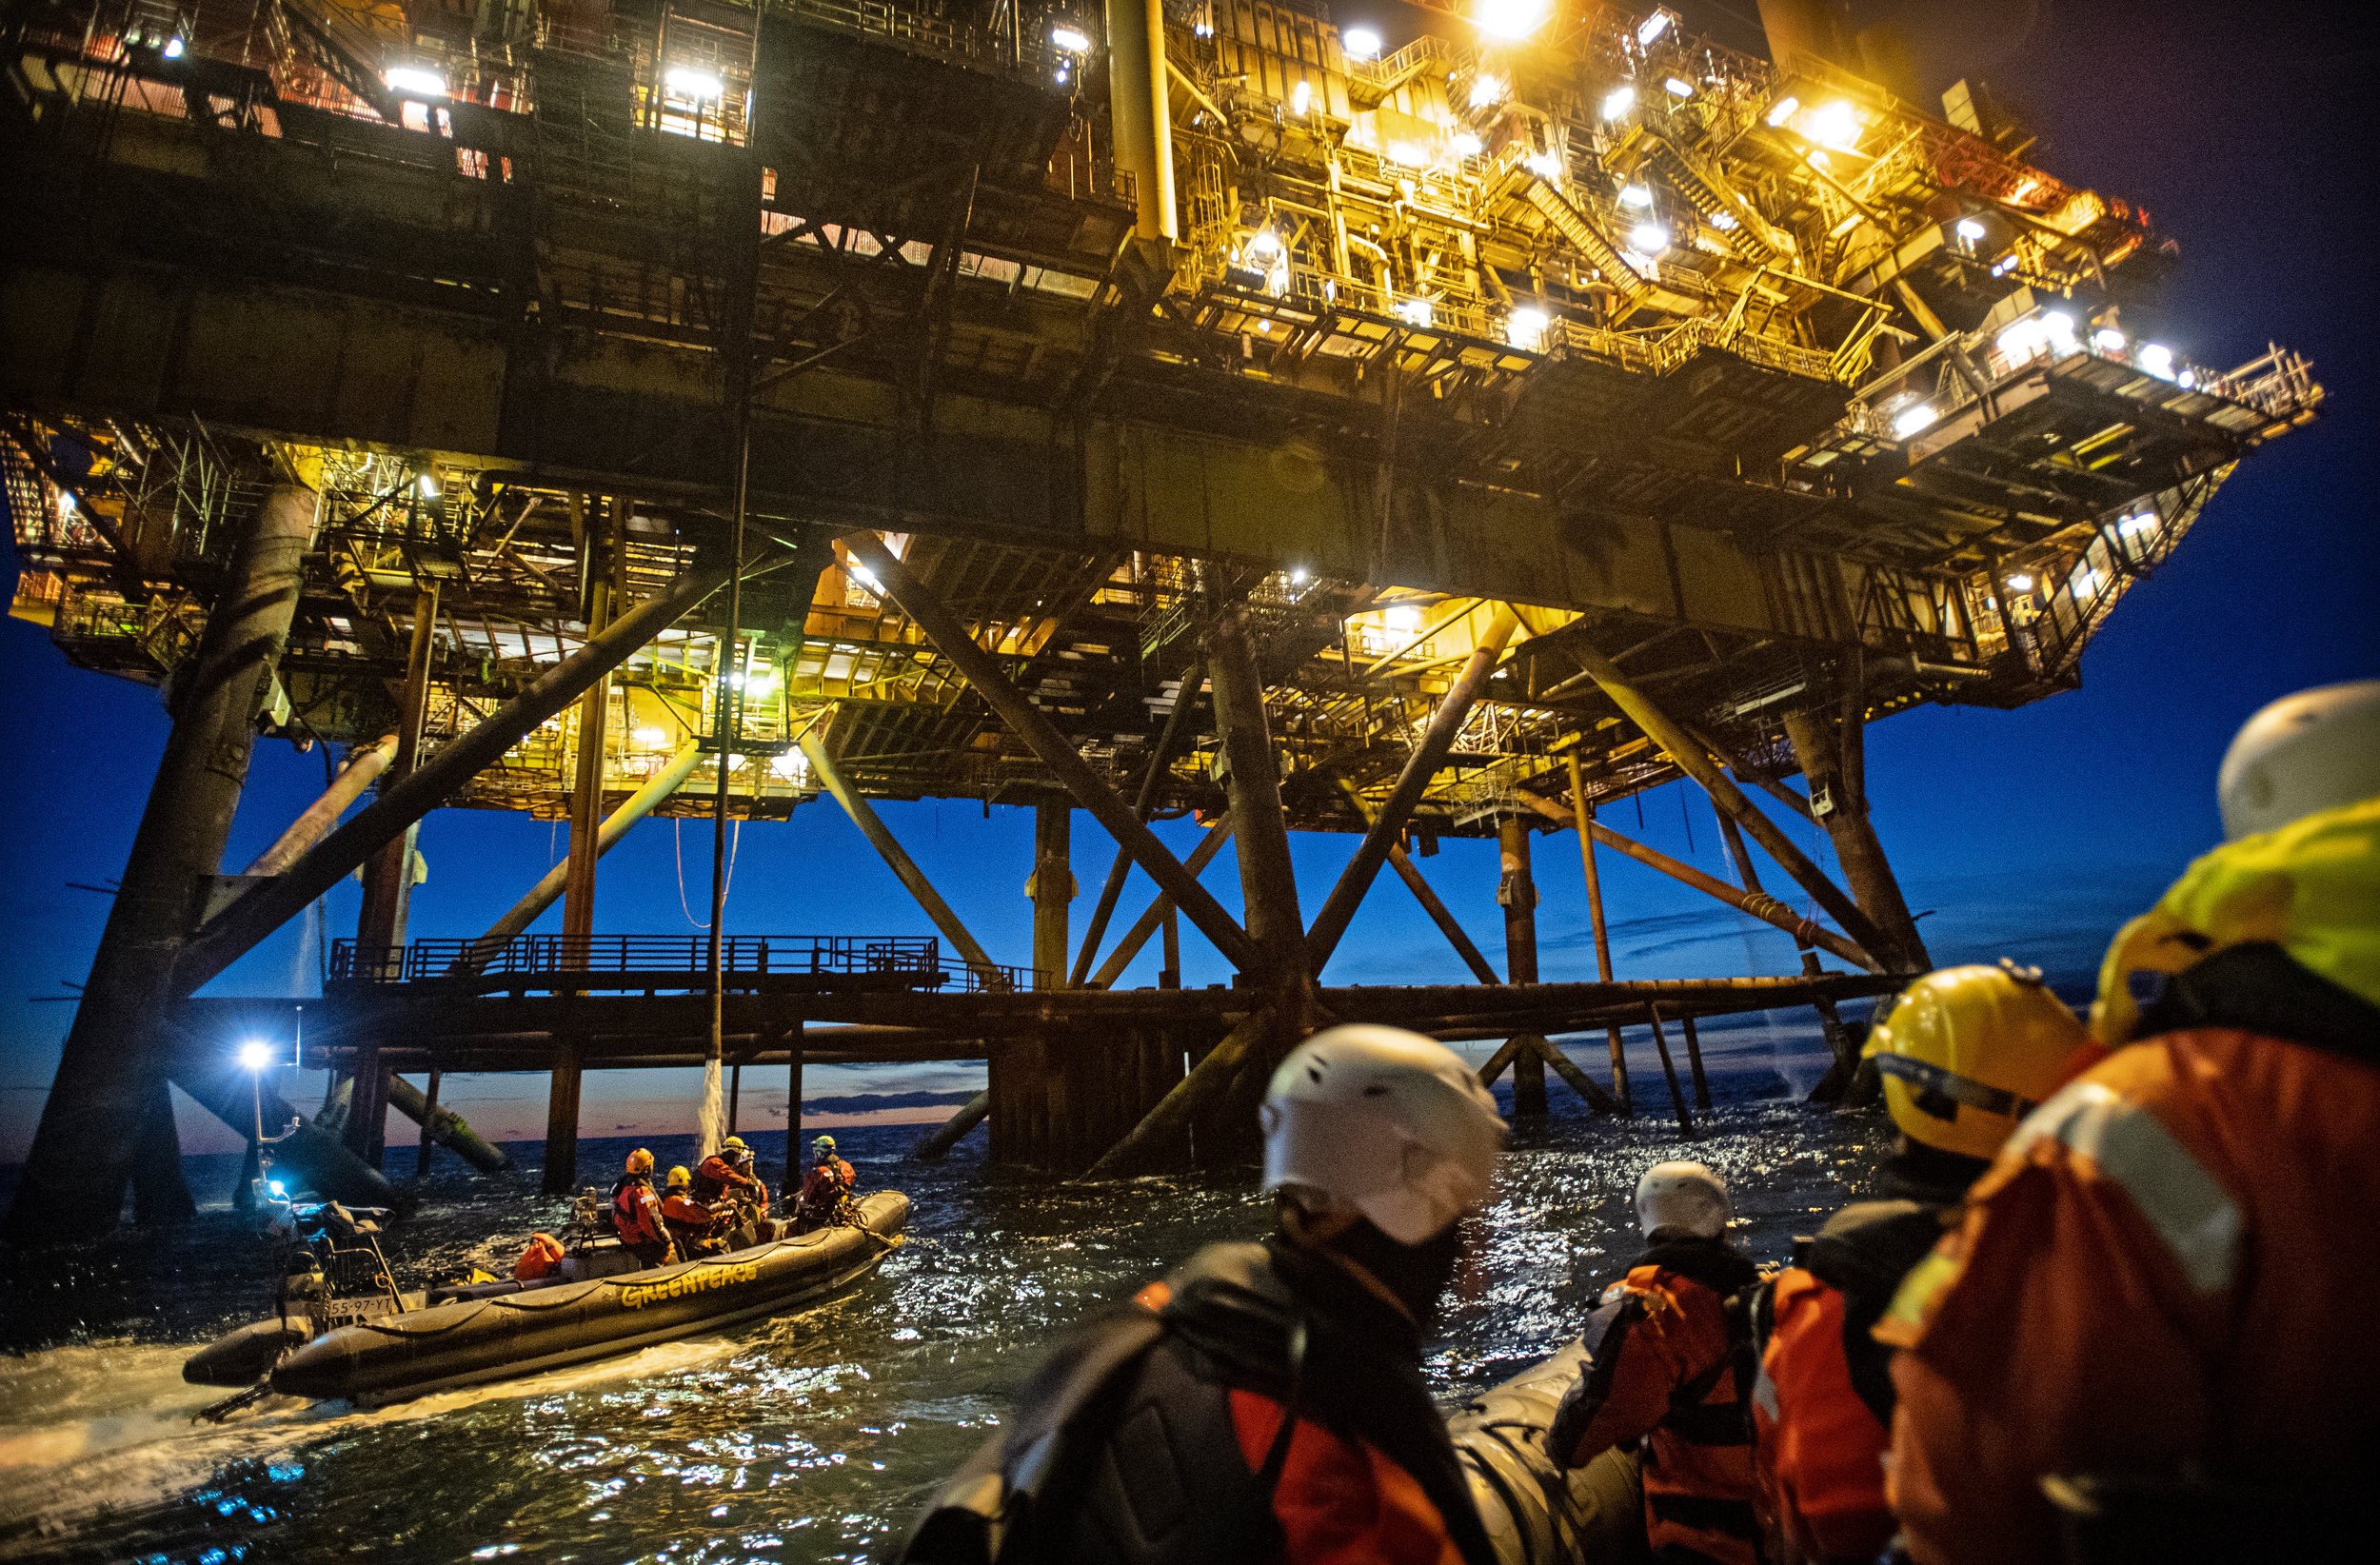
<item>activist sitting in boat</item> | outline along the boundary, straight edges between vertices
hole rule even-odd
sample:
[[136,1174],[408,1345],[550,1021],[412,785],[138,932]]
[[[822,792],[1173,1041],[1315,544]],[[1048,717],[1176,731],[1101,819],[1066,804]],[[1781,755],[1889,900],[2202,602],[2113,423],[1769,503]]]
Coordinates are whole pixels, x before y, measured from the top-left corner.
[[611,1195],[611,1218],[616,1234],[640,1263],[646,1266],[659,1266],[672,1258],[672,1246],[660,1216],[661,1201],[652,1189],[651,1179],[654,1158],[649,1149],[638,1148],[627,1157],[625,1175],[615,1183]]
[[715,1209],[693,1199],[692,1175],[684,1165],[672,1167],[661,1209],[662,1220],[682,1258],[721,1252],[726,1246],[714,1235],[720,1214]]
[[766,1186],[751,1173],[752,1154],[740,1137],[727,1136],[717,1151],[702,1160],[691,1180],[694,1199],[705,1204],[715,1204],[727,1198],[751,1204],[759,1215],[765,1215],[770,1204]]
[[833,1137],[822,1135],[813,1142],[814,1161],[803,1179],[794,1214],[794,1232],[801,1235],[843,1220],[843,1208],[851,1199],[857,1176],[851,1164],[839,1157]]

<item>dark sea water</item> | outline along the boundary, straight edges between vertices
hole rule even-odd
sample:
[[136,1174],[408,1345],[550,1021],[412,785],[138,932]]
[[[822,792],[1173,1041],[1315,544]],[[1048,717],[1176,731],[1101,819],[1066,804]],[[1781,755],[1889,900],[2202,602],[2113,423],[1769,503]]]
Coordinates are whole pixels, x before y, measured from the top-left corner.
[[[920,1126],[836,1130],[865,1188],[899,1186],[916,1202],[909,1241],[870,1279],[808,1312],[602,1363],[368,1411],[273,1397],[218,1426],[190,1424],[191,1412],[223,1393],[182,1383],[179,1366],[194,1346],[265,1311],[268,1252],[250,1220],[216,1205],[181,1230],[123,1234],[75,1250],[0,1257],[0,1560],[228,1562],[321,1560],[827,1561],[886,1558],[923,1494],[985,1437],[1052,1338],[1090,1308],[1126,1294],[1209,1241],[1259,1238],[1270,1219],[1251,1169],[1082,1188],[984,1167],[980,1130],[941,1165],[903,1161]],[[1766,1261],[1870,1182],[1892,1137],[1883,1117],[1802,1107],[1767,1061],[1777,1038],[1742,1027],[1708,1036],[1719,1113],[1689,1141],[1678,1137],[1654,1060],[1636,1060],[1638,1116],[1627,1122],[1590,1117],[1557,1080],[1552,1120],[1509,1156],[1426,1369],[1448,1406],[1520,1370],[1574,1335],[1595,1294],[1636,1248],[1628,1198],[1647,1163],[1681,1155],[1713,1163],[1734,1184],[1744,1247]],[[530,1231],[563,1226],[568,1202],[537,1197],[536,1143],[511,1147],[523,1167],[489,1179],[439,1154],[422,1211],[389,1236],[403,1285],[443,1280],[475,1264],[506,1274]],[[228,1197],[237,1158],[190,1158],[190,1177],[202,1202]],[[616,1166],[633,1139],[584,1140],[585,1179]],[[771,1178],[783,1168],[783,1132],[749,1137]],[[1804,1078],[1810,1040],[1796,1035],[1775,1062]],[[662,1166],[690,1159],[691,1140],[653,1139]],[[411,1148],[391,1145],[390,1176],[411,1174]]]

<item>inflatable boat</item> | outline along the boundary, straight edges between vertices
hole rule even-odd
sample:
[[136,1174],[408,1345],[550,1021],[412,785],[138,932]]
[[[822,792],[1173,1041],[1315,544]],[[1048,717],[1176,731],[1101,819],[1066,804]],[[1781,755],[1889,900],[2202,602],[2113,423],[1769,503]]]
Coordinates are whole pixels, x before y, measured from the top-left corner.
[[1586,1357],[1582,1339],[1576,1339],[1548,1358],[1475,1398],[1449,1420],[1449,1431],[1486,1531],[1502,1565],[1650,1565],[1640,1468],[1634,1453],[1608,1451],[1578,1470],[1565,1469],[1546,1448],[1546,1436],[1562,1396],[1578,1375]]
[[376,1405],[462,1386],[524,1376],[755,1320],[817,1301],[869,1275],[899,1244],[911,1209],[906,1195],[883,1190],[850,1204],[846,1222],[794,1237],[764,1237],[747,1231],[743,1246],[679,1264],[641,1270],[615,1239],[576,1246],[558,1276],[528,1281],[498,1281],[398,1294],[379,1273],[380,1293],[364,1297],[293,1300],[284,1313],[232,1332],[194,1355],[185,1365],[186,1381]]

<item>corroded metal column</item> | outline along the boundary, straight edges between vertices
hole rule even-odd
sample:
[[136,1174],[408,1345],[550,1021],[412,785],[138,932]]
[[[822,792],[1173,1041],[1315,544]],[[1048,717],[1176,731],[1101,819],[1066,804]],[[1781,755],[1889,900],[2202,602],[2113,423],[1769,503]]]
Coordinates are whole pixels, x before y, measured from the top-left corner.
[[1137,236],[1143,241],[1173,241],[1177,228],[1162,0],[1108,0],[1105,8],[1112,131],[1117,162],[1134,176],[1138,216]]
[[[1574,747],[1567,761],[1572,801],[1577,827],[1599,981],[1609,982],[1613,978],[1609,938],[1600,888],[1591,805],[1588,802],[1580,762]],[[1614,1080],[1613,1094],[1621,1117],[1634,1116],[1625,1059],[1623,1030],[1616,1024],[1608,1027],[1607,1039]]]
[[[1852,896],[1875,927],[1884,948],[1870,947],[1894,971],[1918,973],[1932,969],[1932,961],[1871,822],[1864,792],[1862,712],[1839,723],[1824,713],[1788,713],[1784,726],[1804,772],[1813,786],[1814,811],[1826,828]],[[1832,808],[1817,812],[1815,802],[1822,796]]]
[[[583,941],[592,935],[598,862],[602,853],[603,777],[606,746],[610,683],[607,675],[597,679],[580,698],[577,729],[577,750],[563,901],[565,950],[581,949],[566,942]],[[602,563],[591,568],[592,579],[587,585],[586,627],[590,636],[600,632],[609,621],[612,592],[609,570],[617,555],[616,535],[625,525],[625,502],[611,501],[612,521],[603,552],[586,557]],[[580,521],[580,506],[573,496],[573,521]]]
[[217,874],[251,757],[256,716],[270,688],[301,592],[304,556],[318,516],[319,497],[309,488],[287,485],[267,494],[232,560],[194,659],[177,670],[170,695],[174,722],[25,1167],[17,1199],[0,1237],[26,1245],[54,1238],[58,1211],[74,1211],[80,1226],[113,1224],[128,1179],[135,1183],[136,1214],[143,1222],[180,1220],[195,1211],[182,1177],[167,1081],[174,1038],[165,1021],[176,961],[203,906],[204,879]]
[[[1517,815],[1506,815],[1499,823],[1499,880],[1497,898],[1502,908],[1505,928],[1507,978],[1513,985],[1534,984],[1539,981],[1535,913],[1537,898],[1532,875],[1529,827]],[[1525,1048],[1513,1059],[1516,1117],[1542,1118],[1547,1112],[1546,1068],[1543,1054]]]

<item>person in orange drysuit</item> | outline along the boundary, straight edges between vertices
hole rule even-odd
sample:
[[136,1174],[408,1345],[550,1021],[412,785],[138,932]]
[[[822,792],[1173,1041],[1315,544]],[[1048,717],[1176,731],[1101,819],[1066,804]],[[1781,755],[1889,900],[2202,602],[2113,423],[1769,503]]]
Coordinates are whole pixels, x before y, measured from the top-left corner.
[[[2352,1546],[2380,1420],[2380,1356],[2370,1345],[2372,1299],[2379,1298],[2380,1126],[2380,681],[2300,693],[2262,711],[2235,738],[2217,781],[2228,842],[2195,862],[2154,906],[2119,931],[2103,964],[2091,1030],[2115,1051],[2031,1115],[1971,1194],[1967,1218],[1904,1282],[1876,1335],[1899,1346],[1890,1487],[1909,1554],[1923,1565],[2110,1558],[2316,1559]],[[2167,974],[2163,994],[2143,1012],[2131,987],[2135,973]]]
[[673,1258],[671,1242],[660,1216],[661,1201],[652,1187],[653,1154],[641,1147],[628,1155],[624,1175],[615,1184],[611,1198],[611,1216],[614,1226],[625,1246],[646,1267],[662,1265]]
[[1833,1215],[1815,1237],[1797,1239],[1793,1263],[1745,1295],[1743,1313],[1757,1371],[1750,1394],[1758,1509],[1768,1565],[1870,1565],[1889,1547],[1897,1526],[1886,1498],[1884,1466],[1894,1408],[1889,1349],[1871,1331],[1906,1275],[1957,1220],[1964,1194],[2021,1119],[2099,1055],[2072,1010],[2042,985],[2038,972],[2002,967],[1964,966],[1931,973],[1906,988],[1873,1033],[1866,1052],[1881,1071],[1887,1106],[1901,1134],[1880,1181],[1883,1199],[1856,1202]]
[[703,1159],[693,1175],[692,1191],[696,1199],[709,1206],[729,1199],[752,1204],[760,1214],[765,1215],[770,1204],[766,1185],[749,1172],[750,1152],[740,1137],[729,1136],[722,1142],[718,1151]]
[[1278,1194],[1278,1229],[1263,1244],[1212,1244],[1169,1277],[1069,1332],[1030,1381],[997,1439],[946,1486],[899,1556],[907,1565],[983,1559],[983,1515],[1007,1518],[1002,1556],[1062,1565],[1267,1561],[1297,1565],[1496,1565],[1492,1548],[1443,1420],[1420,1375],[1423,1337],[1462,1251],[1458,1222],[1486,1198],[1505,1129],[1469,1066],[1442,1044],[1386,1026],[1342,1026],[1325,1031],[1292,1051],[1273,1076],[1263,1108],[1266,1184]]
[[853,1193],[857,1174],[849,1162],[840,1158],[833,1137],[822,1135],[814,1140],[814,1162],[803,1178],[794,1214],[796,1233],[807,1232],[832,1223],[840,1213],[843,1200]]
[[671,1168],[660,1210],[663,1222],[680,1255],[684,1258],[718,1252],[724,1246],[711,1235],[718,1214],[693,1198],[691,1172],[682,1165]]
[[1647,1246],[1621,1279],[1606,1290],[1584,1333],[1589,1358],[1563,1398],[1547,1435],[1547,1450],[1576,1468],[1615,1447],[1644,1438],[1643,1482],[1648,1537],[1657,1560],[1757,1565],[1759,1556],[1749,1427],[1741,1401],[1726,1309],[1727,1298],[1758,1280],[1754,1264],[1725,1241],[1732,1208],[1724,1180],[1699,1162],[1662,1162],[1645,1172],[1635,1201]]

